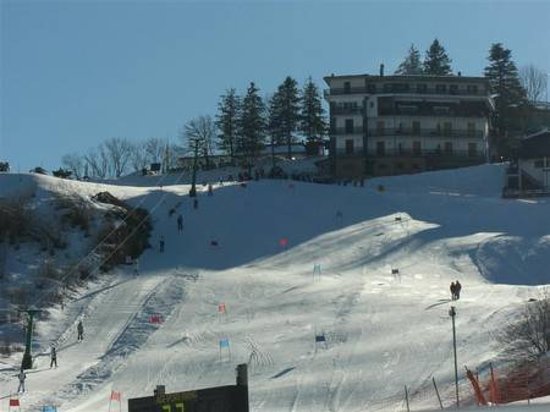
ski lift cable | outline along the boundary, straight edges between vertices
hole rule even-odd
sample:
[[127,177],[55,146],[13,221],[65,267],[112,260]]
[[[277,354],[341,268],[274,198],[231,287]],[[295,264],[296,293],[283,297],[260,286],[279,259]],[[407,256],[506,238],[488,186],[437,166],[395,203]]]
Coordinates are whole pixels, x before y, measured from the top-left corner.
[[[93,274],[100,267],[111,258],[114,254],[118,252],[123,245],[130,239],[145,222],[148,218],[148,216],[140,220],[140,222],[136,226],[114,249],[107,257],[101,258],[99,264],[96,264],[95,270],[90,270],[88,274],[81,279],[84,280]],[[106,240],[116,231],[116,227],[108,233],[94,248],[67,272],[59,281],[63,282],[70,277],[74,275],[83,262],[94,256],[98,249],[106,244]],[[131,210],[124,219],[123,222],[127,220],[133,211],[137,210],[151,194],[149,193],[133,208]],[[151,207],[151,211],[155,211],[164,200],[168,193],[164,192],[158,201]],[[46,291],[35,301],[38,303],[42,302],[51,291]],[[176,178],[176,183],[179,183],[185,171],[182,171]],[[165,174],[159,183],[161,183],[167,176]]]

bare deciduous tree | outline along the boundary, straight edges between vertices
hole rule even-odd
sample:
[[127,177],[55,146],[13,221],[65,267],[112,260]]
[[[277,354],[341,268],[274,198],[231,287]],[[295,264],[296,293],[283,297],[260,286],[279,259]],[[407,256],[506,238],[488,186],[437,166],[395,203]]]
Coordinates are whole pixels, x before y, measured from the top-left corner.
[[505,344],[507,353],[511,355],[516,359],[536,360],[542,355],[550,352],[550,288],[544,288],[537,299],[530,300],[525,306],[517,319],[512,323],[506,326],[500,336],[501,342]]
[[85,161],[84,157],[78,154],[74,153],[72,154],[68,154],[63,156],[61,161],[63,166],[67,169],[71,171],[76,179],[79,179],[84,176],[85,170]]
[[206,115],[191,120],[185,124],[183,133],[181,137],[187,143],[187,147],[192,150],[194,150],[197,144],[199,155],[204,158],[206,168],[209,168],[210,162],[210,156],[212,155],[213,141],[215,136],[216,130],[214,122],[210,116]]
[[109,160],[109,166],[112,173],[116,178],[120,177],[126,170],[132,153],[132,146],[131,142],[124,138],[110,138],[103,144]]
[[522,85],[526,91],[528,100],[533,103],[541,100],[546,92],[548,85],[548,79],[546,74],[542,71],[533,65],[528,65],[521,68],[520,73],[520,80]]
[[147,159],[150,163],[157,163],[162,162],[165,156],[166,149],[167,143],[164,139],[158,138],[148,138],[144,145]]
[[84,159],[86,163],[86,168],[90,174],[95,177],[104,178],[107,176],[109,163],[108,157],[104,145],[100,145],[97,149],[93,149],[89,150],[87,154],[84,155]]
[[130,157],[130,164],[133,170],[133,171],[137,172],[142,170],[146,167],[148,163],[147,154],[145,150],[145,143],[139,142],[133,144]]

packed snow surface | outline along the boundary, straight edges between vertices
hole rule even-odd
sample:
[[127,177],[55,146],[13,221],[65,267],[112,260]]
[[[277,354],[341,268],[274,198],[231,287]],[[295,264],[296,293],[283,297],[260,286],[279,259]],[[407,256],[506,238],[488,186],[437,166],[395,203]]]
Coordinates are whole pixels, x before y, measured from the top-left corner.
[[[116,184],[72,182],[37,175],[0,175],[0,197],[12,196],[19,191],[75,190],[88,195],[104,190],[151,211],[154,227],[150,248],[139,259],[139,276],[134,276],[134,266],[120,267],[92,283],[63,308],[53,307],[47,320],[38,322],[34,345],[35,368],[28,371],[27,392],[21,397],[22,411],[36,410],[43,405],[54,405],[64,412],[107,410],[111,391],[122,393],[122,411],[127,411],[127,398],[151,396],[156,385],[164,384],[168,393],[235,383],[235,365],[248,362],[251,411],[405,411],[405,385],[412,410],[434,410],[440,407],[431,384],[434,376],[446,408],[454,403],[454,374],[450,306],[455,305],[461,399],[472,405],[472,392],[461,365],[482,370],[502,351],[493,334],[550,280],[550,199],[502,200],[503,165],[485,165],[479,167],[369,180],[364,187],[316,184],[286,180],[214,183],[213,196],[200,184],[197,210],[187,195],[189,188],[178,176],[133,178]],[[16,391],[21,353],[0,361],[0,410],[8,410],[8,396]],[[460,301],[450,301],[449,283],[459,279],[463,287]],[[58,345],[58,368],[51,368],[47,349],[51,341]],[[76,323],[83,319],[84,341],[77,343]],[[179,234],[175,219],[181,213],[185,227]],[[165,252],[158,251],[161,235],[165,241]],[[326,341],[315,344],[315,336],[324,336]],[[226,338],[230,348],[219,346]]]

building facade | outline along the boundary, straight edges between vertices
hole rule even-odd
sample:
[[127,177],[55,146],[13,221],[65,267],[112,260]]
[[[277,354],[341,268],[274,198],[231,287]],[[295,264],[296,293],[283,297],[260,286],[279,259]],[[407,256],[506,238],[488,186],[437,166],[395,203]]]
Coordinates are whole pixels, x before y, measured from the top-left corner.
[[489,93],[489,83],[484,77],[447,76],[384,76],[381,68],[380,76],[360,75],[327,76],[323,78],[329,87],[324,94],[330,106],[330,156],[332,173],[338,178],[400,174],[483,163],[487,160],[490,112],[495,108]]
[[503,193],[503,197],[542,196],[550,196],[550,131],[547,129],[534,134],[524,137],[521,142],[516,159],[512,162],[507,170],[506,177],[506,182]]

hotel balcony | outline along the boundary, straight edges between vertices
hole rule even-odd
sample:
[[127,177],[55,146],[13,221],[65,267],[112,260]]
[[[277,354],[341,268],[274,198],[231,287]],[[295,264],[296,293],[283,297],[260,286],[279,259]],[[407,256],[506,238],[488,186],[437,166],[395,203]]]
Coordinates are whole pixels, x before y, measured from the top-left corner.
[[485,159],[485,153],[476,152],[453,150],[452,152],[448,152],[441,150],[428,150],[424,149],[420,150],[416,150],[409,148],[400,149],[398,148],[387,148],[382,152],[375,150],[367,150],[365,154],[362,148],[358,148],[352,153],[346,151],[346,149],[336,149],[335,153],[336,157],[350,157],[365,156],[374,158],[395,157],[415,157],[460,158],[481,159]]
[[439,96],[443,95],[458,96],[482,96],[487,97],[487,94],[482,93],[480,90],[474,91],[449,89],[441,90],[430,89],[424,90],[423,89],[419,90],[415,88],[391,88],[393,87],[377,88],[365,87],[337,88],[323,89],[325,100],[330,96],[352,94],[402,94],[427,95],[435,95]]
[[484,137],[484,132],[480,130],[450,129],[452,130],[436,129],[422,129],[418,130],[401,128],[395,129],[383,128],[385,129],[376,129],[368,130],[367,136],[378,137],[386,137],[407,136],[422,137],[445,138],[476,138],[480,139]]
[[330,128],[330,134],[333,135],[353,135],[364,134],[364,130],[363,126],[356,126],[352,128],[340,127],[342,128]]

